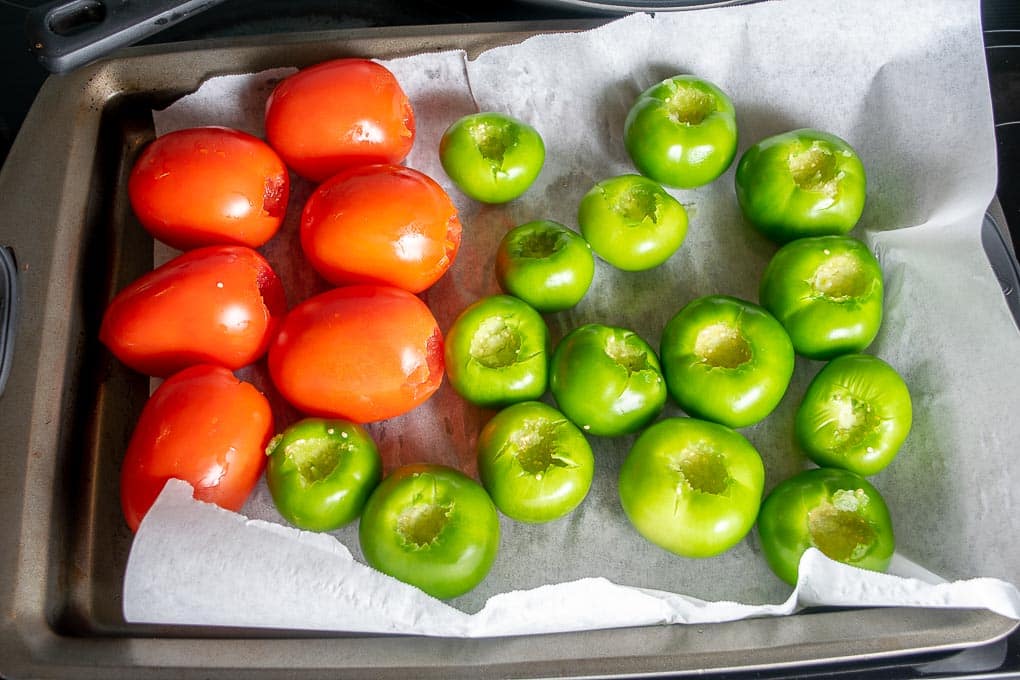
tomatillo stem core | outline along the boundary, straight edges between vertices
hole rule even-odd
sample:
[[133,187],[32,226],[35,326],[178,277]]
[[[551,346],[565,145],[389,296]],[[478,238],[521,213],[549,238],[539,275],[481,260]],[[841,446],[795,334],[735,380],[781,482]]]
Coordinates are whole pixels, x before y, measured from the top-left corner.
[[496,317],[491,317],[482,321],[477,332],[472,337],[469,350],[471,357],[487,368],[501,368],[511,366],[515,363],[521,348],[522,341],[518,331],[506,323],[504,319]]
[[607,196],[607,199],[612,200],[613,210],[622,217],[631,225],[637,225],[647,220],[654,224],[659,221],[660,202],[658,196],[645,185],[632,185],[617,193],[615,197]]
[[868,504],[868,499],[863,489],[835,491],[830,502],[824,502],[809,511],[807,519],[812,544],[832,559],[843,562],[857,561],[865,555],[875,541],[875,531],[868,521],[858,513]]
[[405,509],[397,520],[397,530],[404,541],[415,548],[422,549],[434,543],[446,525],[451,515],[452,505],[446,505],[430,502],[418,502]]
[[560,250],[564,245],[565,240],[561,234],[551,230],[535,231],[527,234],[516,243],[512,245],[513,254],[523,258],[543,259],[548,258]]
[[572,467],[559,453],[556,443],[557,431],[560,424],[539,419],[525,420],[520,429],[513,432],[508,439],[506,450],[515,457],[523,470],[539,479],[551,466]]
[[825,148],[817,141],[813,141],[809,147],[803,150],[791,152],[787,159],[787,164],[794,182],[803,190],[821,193],[834,199],[838,190],[838,182],[841,177],[837,168],[836,159],[831,150]]
[[675,83],[675,89],[668,97],[665,102],[670,114],[670,118],[677,123],[693,126],[702,123],[705,118],[716,111],[716,102],[710,94],[690,85],[683,83]]
[[[297,468],[303,485],[310,485],[327,478],[334,472],[342,457],[350,449],[348,444],[333,439],[317,438],[315,439],[301,439],[288,444],[284,449],[283,454],[291,459]],[[346,432],[340,435],[346,437]]]
[[482,157],[489,161],[497,170],[502,168],[507,151],[517,143],[517,135],[513,126],[505,122],[489,120],[477,121],[468,126],[469,133],[477,146]]
[[863,441],[866,437],[876,431],[879,426],[878,419],[870,403],[853,397],[849,392],[834,395],[830,405],[830,416],[836,427],[834,434],[837,439],[846,445],[856,445]]
[[813,290],[819,295],[838,302],[861,296],[868,292],[871,279],[863,269],[859,259],[849,254],[836,254],[821,264],[815,271],[810,280],[810,284]]
[[751,360],[751,350],[749,344],[738,328],[726,323],[716,323],[707,326],[698,332],[695,344],[694,351],[701,361],[716,367],[729,368],[735,368]]
[[704,445],[696,445],[684,448],[673,460],[671,467],[682,476],[685,482],[695,491],[707,494],[720,495],[727,489],[730,479],[723,455],[709,447]]

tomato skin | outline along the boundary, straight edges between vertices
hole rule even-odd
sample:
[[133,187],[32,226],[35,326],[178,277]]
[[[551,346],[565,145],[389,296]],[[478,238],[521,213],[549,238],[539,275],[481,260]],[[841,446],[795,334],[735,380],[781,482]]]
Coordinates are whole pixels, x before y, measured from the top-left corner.
[[727,95],[714,84],[691,75],[678,75],[666,79],[644,91],[634,103],[625,121],[624,134],[625,145],[634,164],[643,175],[670,187],[691,188],[707,184],[719,177],[732,163],[737,147],[738,133],[734,107]]
[[131,438],[121,469],[120,485],[122,509],[128,525],[134,532],[169,478],[185,480],[194,487],[194,498],[235,511],[240,510],[261,475],[265,462],[265,447],[273,433],[273,416],[267,399],[252,385],[238,379],[226,368],[209,365],[196,365],[170,376],[155,391],[146,403]]
[[541,523],[561,518],[575,509],[587,496],[594,475],[594,458],[590,445],[581,431],[560,412],[543,402],[529,401],[512,405],[499,412],[483,427],[478,440],[478,470],[483,485],[499,510],[509,517],[522,522]]
[[333,289],[307,299],[288,313],[269,349],[268,363],[271,379],[281,395],[302,412],[312,416],[347,419],[357,423],[373,422],[400,415],[423,403],[439,388],[444,374],[442,333],[429,308],[416,295],[392,286],[356,285]]
[[883,315],[883,277],[879,263],[864,243],[848,236],[818,236],[798,239],[786,244],[776,252],[762,275],[759,294],[760,301],[786,328],[797,353],[811,359],[830,359],[842,354],[862,351],[874,340],[880,328]]
[[466,593],[485,578],[495,560],[500,538],[499,519],[494,505],[482,486],[456,469],[430,464],[413,464],[396,469],[376,488],[363,511],[358,531],[360,545],[366,560],[372,567],[417,587],[436,598],[447,599]]
[[739,433],[723,425],[691,418],[669,418],[658,422],[642,432],[631,448],[619,472],[619,491],[621,503],[628,518],[642,536],[663,548],[681,556],[702,558],[721,554],[741,541],[754,526],[764,487],[764,464],[756,449]]
[[273,149],[262,140],[243,132],[223,127],[203,127],[174,131],[155,139],[142,152],[132,169],[128,183],[128,194],[134,212],[145,229],[155,238],[177,249],[186,250],[203,246],[222,244],[244,245],[255,248],[264,244],[277,232],[285,216],[290,187],[289,173],[283,162]]
[[272,440],[266,448],[268,459],[265,478],[277,510],[293,525],[310,531],[330,531],[353,521],[360,513],[369,496],[382,478],[382,462],[375,443],[366,428],[343,420],[307,418],[293,424]]
[[374,165],[343,170],[319,186],[306,203],[302,215],[300,237],[304,254],[317,272],[334,285],[361,283],[390,284],[417,294],[434,284],[451,266],[459,249],[462,229],[456,209],[446,192],[431,178],[411,168],[393,165]]
[[832,468],[815,468],[801,472],[776,486],[763,501],[757,523],[763,553],[773,573],[791,585],[796,585],[801,557],[809,547],[816,547],[832,559],[864,569],[883,572],[887,569],[895,550],[895,536],[888,508],[879,491],[862,477],[850,471]]
[[212,363],[236,369],[254,362],[264,354],[279,322],[287,309],[282,284],[266,260],[255,251],[243,246],[209,246],[186,252],[134,281],[116,295],[105,312],[99,338],[120,361],[135,370],[151,376],[167,376],[187,366],[202,363]]
[[862,215],[866,199],[866,175],[864,166],[854,149],[844,140],[827,132],[804,128],[769,137],[750,147],[740,158],[735,174],[735,187],[738,201],[747,220],[764,235],[777,243],[786,243],[799,238],[826,235],[842,235],[851,231]]
[[304,69],[280,82],[274,89],[266,103],[265,126],[268,142],[295,173],[319,183],[346,167],[380,163],[400,163],[410,151],[415,138],[415,119],[411,103],[393,74],[382,65],[366,59],[350,58],[329,61]]

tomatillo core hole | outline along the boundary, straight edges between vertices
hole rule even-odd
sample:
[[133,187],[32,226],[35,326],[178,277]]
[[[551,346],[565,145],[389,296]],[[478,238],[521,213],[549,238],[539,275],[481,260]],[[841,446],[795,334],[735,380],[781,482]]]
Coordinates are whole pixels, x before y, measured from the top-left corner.
[[682,475],[685,481],[693,490],[703,493],[715,495],[721,494],[727,489],[730,478],[722,454],[705,445],[696,445],[684,448],[673,460],[671,467]]
[[694,86],[683,83],[676,83],[675,88],[667,98],[665,102],[669,111],[672,120],[685,125],[697,125],[703,122],[708,116],[716,111],[716,103],[714,97]]
[[553,466],[570,467],[569,463],[559,456],[556,444],[556,432],[560,424],[544,420],[528,420],[523,423],[521,428],[510,436],[507,443],[507,449],[517,460],[524,471],[541,479],[542,475]]
[[807,149],[792,152],[787,159],[788,168],[795,183],[803,190],[821,193],[834,199],[837,192],[840,175],[837,169],[836,159],[833,153],[821,145],[818,141],[814,141]]
[[514,364],[521,349],[522,340],[517,330],[511,326],[502,317],[490,317],[481,322],[477,331],[472,337],[469,350],[471,357],[487,368],[504,368]]
[[614,335],[609,337],[605,346],[606,354],[617,364],[623,367],[631,374],[650,369],[647,354],[639,348],[632,345],[625,340]]
[[300,439],[287,445],[283,452],[297,467],[302,482],[307,485],[313,484],[329,477],[337,467],[341,458],[348,448],[344,443],[331,439]]
[[404,541],[409,545],[418,549],[424,548],[435,542],[450,517],[452,506],[431,502],[416,502],[401,513],[397,520],[397,530]]
[[521,257],[526,258],[542,259],[547,258],[559,251],[562,247],[564,239],[561,234],[550,231],[538,231],[528,234],[519,241],[516,248],[516,254]]
[[481,155],[497,169],[501,169],[503,164],[505,155],[509,149],[516,145],[518,137],[513,125],[508,122],[490,121],[477,121],[469,126],[469,132]]
[[847,445],[856,445],[877,429],[879,425],[879,419],[870,403],[856,398],[846,391],[842,391],[833,395],[828,407],[828,420],[834,424],[834,433],[837,439]]
[[854,490],[839,490],[834,493],[830,502],[823,503],[809,511],[807,521],[813,545],[830,558],[838,561],[847,562],[857,561],[864,557],[870,549],[876,538],[875,530],[859,512],[867,505],[867,497],[862,489]]
[[858,259],[846,254],[836,254],[825,261],[816,269],[810,281],[810,285],[817,294],[837,301],[845,300],[863,295],[867,291],[868,278],[862,268]]
[[701,361],[715,367],[728,368],[735,368],[751,360],[751,347],[738,328],[726,323],[714,323],[700,330],[695,341],[694,353]]
[[623,218],[631,225],[637,225],[647,220],[654,224],[658,222],[660,206],[660,197],[649,187],[638,184],[627,188],[619,193],[612,202],[612,210]]

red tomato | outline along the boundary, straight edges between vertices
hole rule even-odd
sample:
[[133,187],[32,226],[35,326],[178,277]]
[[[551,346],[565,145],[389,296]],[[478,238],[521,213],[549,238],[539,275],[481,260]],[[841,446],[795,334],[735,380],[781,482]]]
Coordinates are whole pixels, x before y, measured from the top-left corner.
[[334,284],[367,283],[391,284],[414,293],[421,292],[437,281],[452,264],[461,243],[461,224],[452,201],[443,189],[429,177],[413,169],[395,165],[372,165],[345,170],[326,181],[311,195],[304,208],[301,225],[301,243],[306,257],[319,274]]
[[240,509],[259,479],[265,463],[265,448],[274,431],[273,418],[268,400],[252,385],[238,379],[226,368],[198,364],[175,374],[161,384],[146,403],[130,441],[121,470],[121,505],[127,524],[134,532],[169,478],[178,478],[193,485],[195,498],[235,511]]
[[224,127],[204,127],[175,131],[159,137],[148,145],[133,166],[128,185],[129,198],[136,216],[153,237],[173,247],[184,250],[207,245],[234,244],[258,247],[265,243],[277,232],[285,215],[289,193],[289,174],[282,160],[268,144],[246,133]]
[[357,285],[330,290],[308,299],[294,308],[284,320],[269,350],[268,364],[271,378],[278,391],[298,409],[310,415],[342,418],[359,423],[373,422],[402,414],[423,403],[439,388],[444,372],[442,335],[435,319],[425,303],[409,292],[391,286]]
[[117,294],[105,312],[100,331],[100,339],[125,365],[148,375],[165,376],[195,363],[212,363],[235,369],[252,363],[264,354],[275,329],[287,308],[282,284],[267,261],[255,251],[242,246],[210,246],[185,253],[138,279]]
[[319,183],[345,167],[377,163],[399,163],[406,157],[414,141],[415,121],[411,104],[393,74],[380,64],[364,59],[340,59],[319,64],[296,73],[278,84],[267,101],[265,119],[266,135],[269,142],[296,173]]

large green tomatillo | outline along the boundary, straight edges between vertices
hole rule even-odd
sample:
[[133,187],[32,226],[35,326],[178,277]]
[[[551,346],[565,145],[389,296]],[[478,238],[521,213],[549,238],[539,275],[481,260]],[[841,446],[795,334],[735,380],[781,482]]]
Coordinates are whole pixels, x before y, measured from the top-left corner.
[[883,317],[883,277],[879,262],[863,242],[848,236],[821,236],[795,240],[780,248],[762,274],[759,297],[760,301],[786,328],[797,353],[808,358],[820,360],[830,359],[841,354],[860,352],[870,345],[878,333]]
[[660,353],[665,378],[670,394],[687,414],[737,428],[747,426],[762,420],[778,405],[785,393],[793,373],[795,356],[789,336],[783,327],[767,310],[753,303],[729,296],[713,295],[692,300],[668,322],[662,334]]

